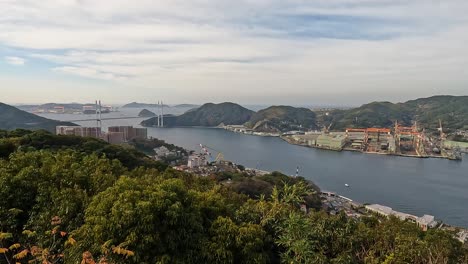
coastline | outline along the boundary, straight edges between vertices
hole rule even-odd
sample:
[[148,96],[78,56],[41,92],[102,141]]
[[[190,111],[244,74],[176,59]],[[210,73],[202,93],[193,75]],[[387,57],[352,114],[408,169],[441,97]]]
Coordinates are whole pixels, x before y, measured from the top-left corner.
[[[421,227],[421,221],[428,217],[434,219],[431,224],[427,223],[433,229],[442,229],[452,231],[456,231],[456,235],[453,236],[463,243],[468,239],[468,227],[464,227],[454,226],[446,223],[441,220],[435,220],[434,216],[424,214],[424,215],[420,217],[407,213],[393,210],[392,208],[385,205],[377,204],[371,204],[354,201],[354,200],[350,198],[331,191],[320,190],[320,197],[323,203],[322,209],[326,210],[330,214],[335,214],[342,211],[349,217],[353,218],[357,218],[369,215],[377,215],[387,217],[394,216],[403,221],[409,221]],[[273,172],[250,168],[246,168],[246,170],[250,170],[262,174],[270,174]],[[308,183],[316,184],[311,181],[306,179]],[[428,227],[426,226],[423,231],[426,231]]]
[[445,159],[457,161],[462,161],[462,155],[454,155],[453,152],[450,156],[447,152],[443,152],[439,155],[418,155],[418,153],[414,154],[396,153],[368,151],[361,150],[348,147],[334,148],[325,147],[317,145],[312,145],[296,141],[289,138],[290,134],[286,134],[261,132],[255,132],[242,126],[223,126],[219,127],[234,133],[238,133],[246,135],[260,136],[265,137],[278,137],[290,144],[294,145],[323,150],[335,151],[339,152],[344,151],[357,152],[365,154],[378,155],[383,155],[404,157],[413,158],[432,158]]

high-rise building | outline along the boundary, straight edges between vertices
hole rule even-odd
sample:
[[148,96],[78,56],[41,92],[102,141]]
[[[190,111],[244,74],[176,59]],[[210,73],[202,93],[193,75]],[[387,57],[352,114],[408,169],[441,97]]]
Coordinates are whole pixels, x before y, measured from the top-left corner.
[[120,132],[124,134],[124,137],[125,141],[129,141],[136,138],[145,139],[147,138],[147,129],[145,128],[135,128],[132,126],[112,126],[114,127],[109,127],[108,130],[110,132]]
[[102,134],[101,129],[98,127],[91,127],[71,126],[57,126],[56,129],[56,134],[59,135],[72,135],[84,137],[89,137],[100,138]]
[[137,138],[140,139],[147,139],[147,128],[135,128],[131,126],[119,126],[109,127],[108,133],[103,133],[99,127],[92,127],[70,126],[56,126],[56,135],[72,135],[84,137],[90,137],[99,138],[108,142],[112,144],[118,144],[132,140]]
[[119,144],[125,142],[125,140],[124,133],[120,132],[109,132],[105,134],[104,139],[106,141],[109,143],[114,144]]

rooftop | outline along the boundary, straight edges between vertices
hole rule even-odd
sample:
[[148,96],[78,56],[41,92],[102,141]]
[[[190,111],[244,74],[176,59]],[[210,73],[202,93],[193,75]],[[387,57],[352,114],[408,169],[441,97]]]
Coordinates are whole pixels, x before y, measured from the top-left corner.
[[417,221],[418,223],[426,225],[430,225],[435,220],[434,216],[430,215],[423,215],[423,216],[418,218]]

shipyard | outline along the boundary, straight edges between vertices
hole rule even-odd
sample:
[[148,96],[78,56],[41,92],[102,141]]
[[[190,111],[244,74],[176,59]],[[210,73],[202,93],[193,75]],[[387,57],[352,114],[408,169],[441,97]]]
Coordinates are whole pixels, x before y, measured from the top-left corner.
[[[375,127],[365,128],[347,128],[343,131],[329,131],[330,126],[324,128],[320,131],[292,131],[281,133],[270,133],[256,132],[243,126],[224,126],[223,128],[233,132],[261,136],[277,136],[292,144],[333,151],[352,151],[364,153],[422,158],[443,158],[453,160],[461,160],[463,152],[468,152],[468,143],[452,141],[447,139],[447,135],[444,133],[441,121],[438,130],[438,135],[426,133],[425,129],[420,129],[416,123],[412,126],[402,126],[396,120],[393,128],[379,128]],[[463,133],[459,131],[456,133]]]

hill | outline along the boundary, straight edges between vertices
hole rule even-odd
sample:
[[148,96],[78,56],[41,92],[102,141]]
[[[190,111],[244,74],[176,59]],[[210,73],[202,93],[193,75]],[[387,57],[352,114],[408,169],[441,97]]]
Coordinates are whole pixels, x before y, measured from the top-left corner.
[[332,128],[342,130],[348,127],[392,127],[396,119],[397,121],[405,125],[410,125],[413,117],[410,110],[406,108],[403,104],[395,104],[388,102],[374,102],[363,105],[360,107],[347,110],[337,110],[332,112],[328,121],[333,123]]
[[360,107],[347,110],[336,110],[329,113],[329,116],[320,116],[324,123],[333,123],[332,129],[337,130],[342,130],[348,127],[392,127],[396,119],[401,124],[409,126],[415,121],[423,127],[430,130],[435,130],[439,125],[439,119],[442,120],[444,128],[451,130],[460,129],[468,129],[468,96],[435,96],[427,98],[421,98],[401,103],[379,102],[375,102],[363,105]]
[[143,109],[143,111],[142,109],[138,115],[140,117],[153,117],[157,115],[155,113],[150,111],[146,109]]
[[317,128],[316,121],[316,116],[314,112],[306,108],[297,108],[289,106],[271,106],[271,107],[261,110],[254,114],[251,118],[245,125],[250,128],[258,132],[282,132],[294,130],[300,130],[315,129]]
[[[237,125],[242,124],[249,120],[254,113],[254,112],[234,103],[225,102],[218,104],[208,103],[196,109],[187,112],[179,116],[175,116],[169,117],[164,119],[165,126],[201,126],[214,127],[222,124],[229,125]],[[156,117],[142,122],[142,126],[154,126],[158,123]]]
[[54,132],[56,126],[61,125],[74,125],[73,123],[67,122],[62,122],[41,117],[24,111],[9,105],[4,104],[0,102],[0,129],[11,130],[19,128],[32,130],[43,129]]
[[439,125],[438,119],[442,120],[443,126],[449,130],[460,129],[468,130],[468,96],[432,96],[434,97],[416,99],[404,103],[405,107],[414,113],[413,119],[424,125],[425,128],[436,129]]

